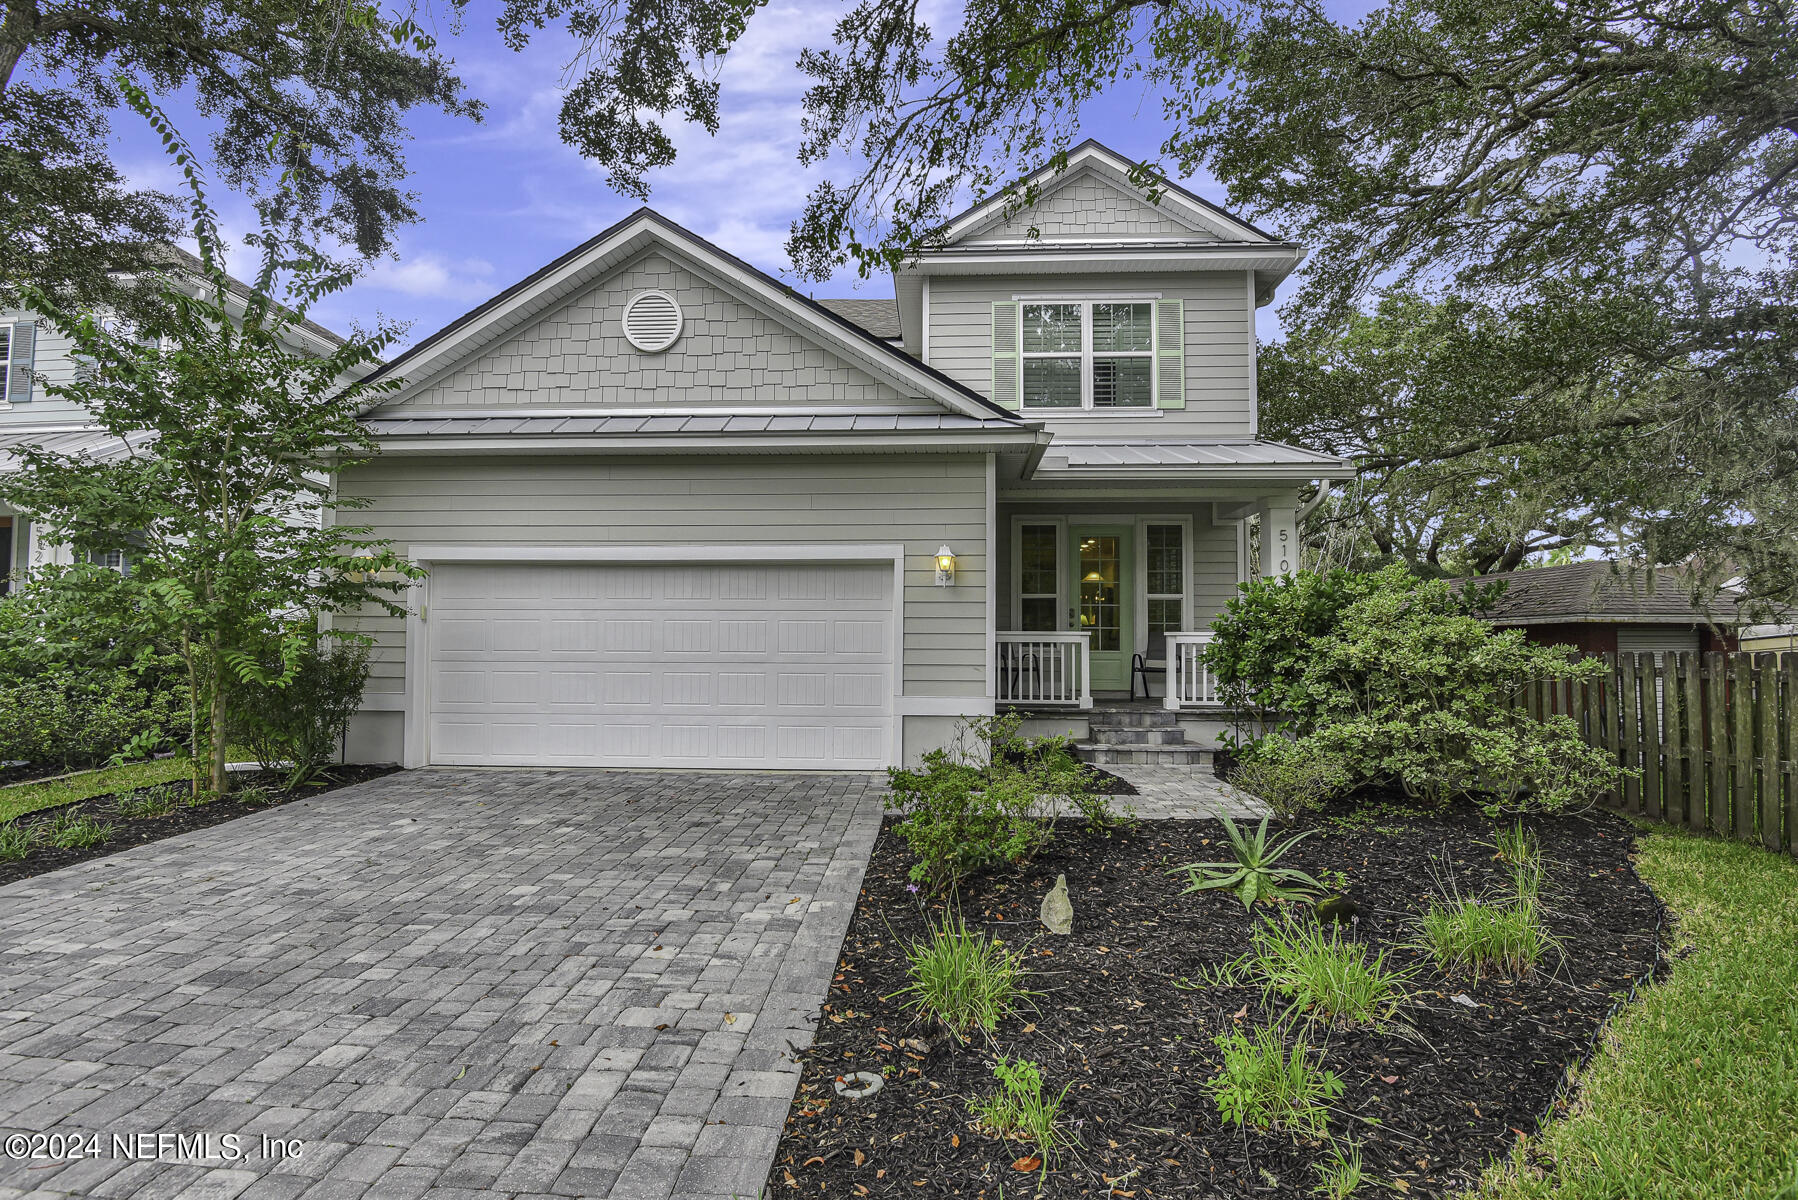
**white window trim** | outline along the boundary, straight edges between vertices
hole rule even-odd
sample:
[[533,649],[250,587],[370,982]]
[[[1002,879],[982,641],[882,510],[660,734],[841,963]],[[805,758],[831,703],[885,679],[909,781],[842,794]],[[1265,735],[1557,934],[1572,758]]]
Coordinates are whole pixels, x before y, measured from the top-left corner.
[[[1156,365],[1159,353],[1159,323],[1154,305],[1156,297],[1064,295],[1029,299],[1018,304],[1018,355],[1019,411],[1044,416],[1069,416],[1080,415],[1109,417],[1114,415],[1151,414],[1160,411]],[[1147,351],[1105,351],[1101,356],[1109,358],[1142,358],[1150,364],[1148,403],[1143,405],[1106,407],[1096,406],[1094,398],[1094,362],[1100,354],[1094,350],[1092,308],[1097,303],[1145,303],[1149,305],[1150,347]],[[1027,304],[1048,305],[1078,305],[1081,311],[1081,351],[1033,352],[1026,350],[1023,335],[1024,310]],[[1028,402],[1027,366],[1030,359],[1078,359],[1080,366],[1080,406],[1075,408],[1034,405]]]
[[15,342],[13,322],[0,323],[0,330],[3,330],[5,339],[5,353],[0,355],[0,411],[11,411],[13,406],[10,400],[12,372],[12,361],[11,357]]
[[1022,531],[1025,526],[1043,525],[1056,527],[1055,609],[1057,630],[1061,630],[1065,620],[1063,616],[1066,593],[1064,579],[1067,564],[1068,520],[1065,516],[1036,516],[1013,514],[1011,525],[1009,609],[1011,631],[1022,631]]

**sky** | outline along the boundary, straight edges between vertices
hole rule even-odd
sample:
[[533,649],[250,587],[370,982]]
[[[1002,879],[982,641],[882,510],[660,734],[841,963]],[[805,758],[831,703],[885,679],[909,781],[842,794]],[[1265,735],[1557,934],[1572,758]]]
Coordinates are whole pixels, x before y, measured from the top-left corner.
[[[633,211],[641,201],[610,189],[604,171],[561,142],[557,118],[566,78],[567,42],[546,30],[521,54],[507,50],[493,30],[486,6],[475,2],[461,34],[435,30],[472,94],[486,101],[489,112],[481,125],[418,108],[407,121],[415,135],[407,154],[420,221],[397,231],[394,258],[375,263],[355,285],[318,305],[314,318],[339,331],[383,317],[410,323],[401,347],[421,338]],[[797,162],[804,78],[794,65],[803,47],[827,45],[843,4],[770,0],[731,52],[721,73],[720,130],[714,138],[695,126],[677,131],[678,161],[651,174],[651,207],[773,275],[792,278],[783,244],[808,192],[834,165],[806,169]],[[1165,134],[1160,103],[1138,83],[1105,95],[1083,114],[1079,137],[1094,137],[1131,158],[1154,158]],[[176,176],[147,130],[127,111],[115,120],[118,162],[133,181],[174,191]],[[848,269],[829,282],[798,284],[816,296],[892,296],[890,277],[860,280]],[[213,189],[228,240],[254,227],[248,203]],[[197,149],[205,145],[206,123],[177,97],[164,97],[166,110]],[[1222,187],[1204,175],[1179,181],[1211,201],[1224,202]],[[1261,336],[1278,336],[1271,306],[1260,311]],[[959,25],[952,8],[931,20],[933,30]],[[848,165],[836,160],[837,178],[848,178]]]

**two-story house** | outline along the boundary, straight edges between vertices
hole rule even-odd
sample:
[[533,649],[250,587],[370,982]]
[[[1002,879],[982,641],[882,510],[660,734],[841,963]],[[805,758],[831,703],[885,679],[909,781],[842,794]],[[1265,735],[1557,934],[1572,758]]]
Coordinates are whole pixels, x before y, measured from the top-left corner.
[[[0,433],[0,473],[17,468],[13,449],[26,443],[68,453],[84,453],[100,458],[146,451],[149,435],[133,435],[129,443],[96,427],[89,412],[52,389],[76,381],[84,367],[70,340],[34,313],[22,310],[0,310]],[[70,562],[70,549],[42,538],[30,517],[0,502],[0,595],[8,591],[13,580],[38,566]],[[306,353],[326,353],[344,340],[339,335],[313,321],[301,321],[288,338],[294,348]],[[166,247],[174,278],[197,294],[202,284],[198,260],[177,247]],[[228,277],[227,310],[240,315],[252,289],[241,281]],[[115,555],[106,564],[122,569],[128,565]]]
[[1178,728],[1102,728],[1092,713],[1149,684],[1159,711],[1202,709],[1211,696],[1195,650],[1247,569],[1246,518],[1258,517],[1267,572],[1296,568],[1296,512],[1307,485],[1351,473],[1339,459],[1257,439],[1255,313],[1300,261],[1302,251],[1171,185],[1153,201],[1129,181],[1129,161],[1089,141],[1021,213],[996,200],[971,209],[894,278],[896,300],[813,301],[645,208],[423,340],[384,369],[404,386],[365,417],[385,453],[338,478],[339,493],[368,502],[356,515],[430,571],[406,619],[361,618],[380,646],[364,711],[352,726],[351,758],[427,763],[872,769],[907,761],[948,740],[960,719],[1017,705],[1107,744],[1178,744]]

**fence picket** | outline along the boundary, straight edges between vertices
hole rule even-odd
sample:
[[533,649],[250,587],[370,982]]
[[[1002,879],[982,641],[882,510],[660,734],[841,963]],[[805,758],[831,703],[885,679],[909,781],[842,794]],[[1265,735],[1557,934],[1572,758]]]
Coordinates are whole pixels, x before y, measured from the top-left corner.
[[1707,772],[1707,819],[1703,829],[1726,837],[1731,834],[1731,822],[1728,789],[1729,774],[1727,749],[1729,726],[1726,717],[1726,658],[1721,652],[1708,652],[1703,655],[1705,671],[1705,757]]
[[1794,856],[1798,856],[1798,654],[1786,653],[1782,659],[1784,749],[1781,774],[1785,793],[1785,849]]
[[[1642,766],[1638,698],[1640,655],[1633,652],[1619,653],[1617,674],[1620,693],[1620,704],[1622,765],[1629,770],[1640,772]],[[1640,814],[1643,810],[1643,779],[1638,776],[1625,778],[1623,785],[1623,805],[1626,811]]]
[[1755,708],[1758,728],[1755,764],[1755,775],[1758,794],[1760,835],[1763,847],[1776,852],[1783,847],[1778,746],[1778,709],[1776,655],[1765,652],[1754,654]]
[[1665,819],[1666,804],[1663,793],[1662,740],[1659,673],[1655,654],[1637,655],[1638,666],[1642,668],[1640,689],[1642,789],[1645,815],[1656,820]]
[[1684,655],[1670,651],[1664,658],[1662,672],[1664,702],[1662,717],[1663,742],[1665,749],[1665,764],[1663,776],[1664,800],[1663,819],[1672,824],[1683,824],[1687,821],[1686,794],[1686,743],[1683,736],[1684,720]]
[[1756,816],[1753,787],[1753,735],[1752,704],[1753,686],[1750,660],[1747,654],[1731,655],[1733,670],[1731,709],[1733,731],[1731,748],[1733,824],[1734,837],[1743,841],[1754,841]]

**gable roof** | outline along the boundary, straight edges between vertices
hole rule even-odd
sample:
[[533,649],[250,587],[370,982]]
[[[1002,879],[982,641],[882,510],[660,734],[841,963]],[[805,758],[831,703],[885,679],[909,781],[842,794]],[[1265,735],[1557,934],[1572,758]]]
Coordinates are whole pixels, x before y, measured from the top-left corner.
[[370,378],[404,377],[402,392],[381,398],[376,406],[392,403],[508,333],[603,279],[609,272],[643,250],[655,247],[718,281],[730,283],[749,302],[770,311],[796,332],[812,339],[904,393],[935,400],[950,411],[966,416],[1023,425],[1021,418],[911,356],[827,306],[808,297],[647,207],[643,207],[439,329],[381,367]]
[[887,340],[898,339],[901,335],[898,305],[895,298],[824,298],[815,301],[831,312],[859,327],[869,334]]
[[1483,616],[1499,625],[1575,623],[1705,625],[1714,623],[1733,624],[1738,620],[1739,593],[1726,589],[1719,593],[1708,608],[1692,603],[1690,576],[1677,567],[1655,567],[1651,593],[1647,571],[1609,560],[1596,560],[1474,577],[1456,582],[1463,586],[1505,582],[1505,591]]
[[[1010,187],[979,201],[945,223],[942,232],[942,242],[950,246],[1016,214],[1007,211],[1017,196],[1033,186],[1042,190],[1037,203],[1086,174],[1096,174],[1127,194],[1140,194],[1140,188],[1130,182],[1130,174],[1138,164],[1090,137],[1068,151],[1065,168],[1042,166]],[[1164,193],[1157,204],[1143,197],[1142,203],[1167,219],[1187,227],[1213,241],[1278,243],[1282,240],[1158,174],[1154,182]]]

